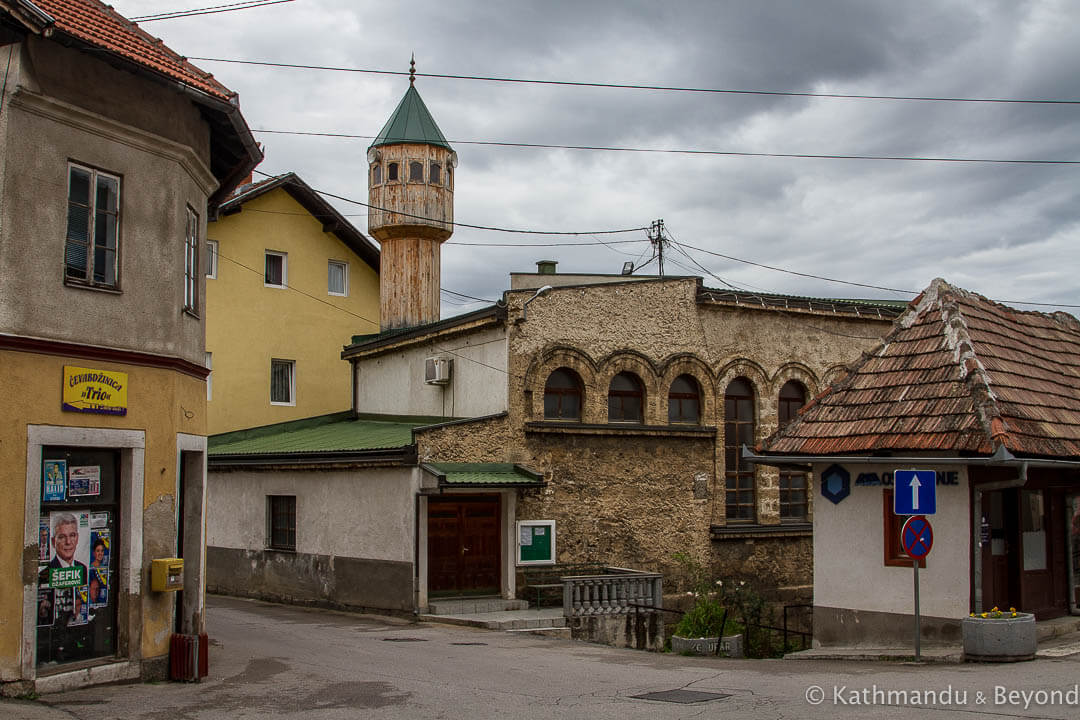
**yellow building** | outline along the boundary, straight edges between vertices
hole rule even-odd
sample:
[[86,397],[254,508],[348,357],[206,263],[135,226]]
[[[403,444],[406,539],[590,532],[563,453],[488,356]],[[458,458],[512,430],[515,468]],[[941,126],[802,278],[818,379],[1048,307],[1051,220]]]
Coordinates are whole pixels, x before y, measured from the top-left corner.
[[352,396],[349,364],[340,359],[341,350],[355,333],[379,331],[379,250],[324,199],[292,172],[257,183],[243,186],[223,204],[217,220],[208,226],[206,364],[212,370],[207,390],[209,434],[215,434],[348,410]]
[[[201,262],[207,217],[262,158],[240,111],[235,94],[100,3],[51,0],[0,2],[0,32],[6,44],[5,81],[0,87],[0,394],[4,399],[0,438],[0,493],[6,509],[0,527],[0,694],[45,693],[88,684],[174,675],[190,680],[205,672],[205,573],[206,370],[203,365],[205,305]],[[167,588],[151,581],[154,567],[184,563]]]

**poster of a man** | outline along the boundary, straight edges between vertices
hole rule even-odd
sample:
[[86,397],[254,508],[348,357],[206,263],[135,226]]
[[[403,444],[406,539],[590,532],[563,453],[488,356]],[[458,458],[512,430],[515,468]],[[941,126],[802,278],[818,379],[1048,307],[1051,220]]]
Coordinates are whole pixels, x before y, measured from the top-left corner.
[[37,627],[51,626],[54,622],[54,604],[53,591],[50,589],[38,589],[38,610]]
[[89,599],[91,608],[95,608],[104,606],[108,604],[108,580],[107,569],[102,569],[92,568],[90,572],[89,586]]
[[51,513],[50,518],[52,533],[52,553],[47,568],[49,570],[61,568],[79,568],[81,577],[86,578],[86,564],[81,560],[89,556],[89,533],[87,513],[74,514],[66,511]]
[[50,552],[50,526],[48,518],[42,517],[39,521],[39,561],[46,562],[49,560]]

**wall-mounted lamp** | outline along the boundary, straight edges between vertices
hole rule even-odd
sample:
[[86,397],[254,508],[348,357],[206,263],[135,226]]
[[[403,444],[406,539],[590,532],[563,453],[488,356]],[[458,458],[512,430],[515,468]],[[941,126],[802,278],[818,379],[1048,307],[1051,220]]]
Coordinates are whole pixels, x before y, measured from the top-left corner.
[[533,296],[524,302],[523,307],[523,312],[521,317],[517,319],[516,323],[522,323],[526,321],[527,317],[527,308],[529,303],[553,289],[551,285],[545,285],[537,290]]

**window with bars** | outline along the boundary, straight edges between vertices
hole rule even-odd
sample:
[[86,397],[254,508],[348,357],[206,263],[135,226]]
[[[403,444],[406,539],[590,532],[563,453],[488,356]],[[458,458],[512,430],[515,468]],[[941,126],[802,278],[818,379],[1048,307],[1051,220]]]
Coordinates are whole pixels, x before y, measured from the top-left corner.
[[728,385],[725,394],[725,433],[724,437],[725,455],[726,517],[729,522],[754,522],[756,515],[756,494],[754,466],[747,463],[741,457],[742,444],[753,445],[755,433],[754,387],[744,378],[737,378]]
[[577,421],[581,419],[582,395],[582,386],[579,376],[571,370],[564,368],[560,368],[551,373],[546,382],[544,392],[544,419]]
[[198,246],[199,216],[190,206],[187,210],[187,220],[185,236],[185,267],[184,290],[184,302],[183,309],[190,313],[198,313],[198,295],[199,279],[198,258],[199,250]]
[[270,549],[292,551],[296,551],[296,496],[271,495],[267,497],[267,545]]
[[[798,521],[807,519],[808,514],[808,473],[781,469],[779,476],[780,520]],[[778,404],[779,427],[783,428],[797,417],[799,410],[806,404],[806,391],[803,385],[792,379],[783,385],[779,393]]]
[[609,385],[608,398],[608,422],[643,423],[644,392],[641,382],[634,374],[627,372],[621,372],[614,377]]
[[270,377],[270,400],[272,405],[295,405],[295,360],[272,359]]
[[97,170],[70,164],[67,227],[65,249],[65,280],[73,282],[109,288],[118,288],[119,214],[119,178]]
[[691,375],[681,375],[674,380],[669,390],[669,423],[692,424],[699,424],[701,416],[700,409],[701,405],[700,390],[697,382]]

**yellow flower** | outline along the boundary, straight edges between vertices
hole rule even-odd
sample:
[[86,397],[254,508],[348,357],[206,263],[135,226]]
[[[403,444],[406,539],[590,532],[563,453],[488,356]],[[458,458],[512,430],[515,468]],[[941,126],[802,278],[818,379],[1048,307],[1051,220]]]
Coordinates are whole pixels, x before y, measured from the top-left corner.
[[1014,611],[1014,612],[1011,613],[1011,617],[1017,617],[1018,615],[1018,613]]
[[1011,612],[1015,614],[1017,611],[1015,607],[1010,607],[1010,612]]
[[991,612],[995,612],[999,611],[999,610],[998,606],[994,606],[991,610]]
[[986,618],[988,617],[988,613],[986,612],[981,613],[981,615],[982,618]]
[[977,615],[973,612],[972,612],[968,615],[971,617],[975,617]]

